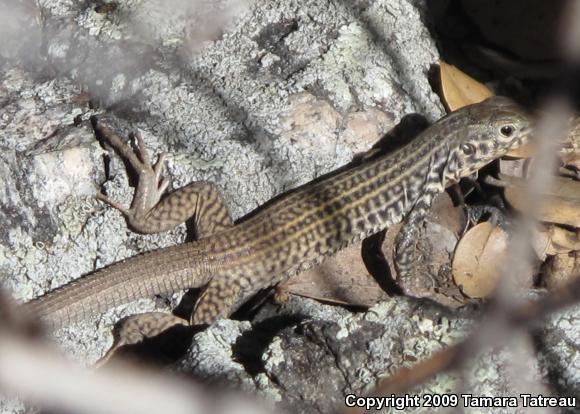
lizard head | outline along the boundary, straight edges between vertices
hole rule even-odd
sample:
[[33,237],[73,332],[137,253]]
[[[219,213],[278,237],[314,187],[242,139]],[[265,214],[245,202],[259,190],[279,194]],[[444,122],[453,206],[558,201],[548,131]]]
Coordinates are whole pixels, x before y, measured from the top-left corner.
[[528,142],[532,129],[532,116],[520,106],[508,98],[498,96],[494,96],[480,103],[464,107],[449,115],[448,119],[453,123],[455,119],[468,119],[466,129],[458,128],[455,136],[451,141],[449,154],[443,175],[445,184],[450,184],[456,182],[461,178],[471,175],[490,162],[504,155],[510,150],[517,148]]

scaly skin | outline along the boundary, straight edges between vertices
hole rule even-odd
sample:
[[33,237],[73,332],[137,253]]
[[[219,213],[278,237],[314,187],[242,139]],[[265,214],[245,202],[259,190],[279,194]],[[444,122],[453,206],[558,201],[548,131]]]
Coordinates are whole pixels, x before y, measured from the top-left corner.
[[27,303],[25,307],[55,328],[99,314],[111,307],[145,297],[208,285],[191,318],[195,324],[208,323],[229,315],[234,304],[260,289],[273,285],[320,262],[344,247],[401,221],[406,221],[397,241],[396,257],[400,276],[413,285],[414,242],[417,226],[422,221],[434,197],[449,185],[468,175],[526,141],[531,131],[531,119],[523,109],[506,98],[493,97],[482,103],[463,108],[441,119],[403,148],[322,180],[307,184],[268,204],[247,220],[234,226],[215,188],[209,183],[193,183],[159,200],[167,182],[160,179],[162,159],[153,167],[139,137],[140,150],[138,158],[119,137],[100,122],[96,130],[122,154],[139,173],[140,180],[131,209],[125,209],[105,197],[99,197],[122,210],[132,228],[142,232],[164,231],[195,215],[200,240],[139,255],[83,277]]

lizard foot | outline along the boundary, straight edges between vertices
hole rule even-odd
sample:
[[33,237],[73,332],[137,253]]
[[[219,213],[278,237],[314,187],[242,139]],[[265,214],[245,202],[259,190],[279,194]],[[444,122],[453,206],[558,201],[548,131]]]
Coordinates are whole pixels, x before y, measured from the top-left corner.
[[121,211],[126,218],[130,226],[136,230],[144,233],[157,232],[157,229],[148,229],[152,226],[146,224],[153,209],[159,202],[170,182],[167,178],[162,178],[164,164],[166,157],[165,152],[159,155],[156,163],[152,164],[150,156],[142,137],[139,133],[133,135],[137,142],[137,149],[135,153],[130,146],[122,140],[120,136],[105,124],[100,121],[96,123],[95,129],[129,164],[135,170],[139,177],[132,204],[130,208],[126,208],[102,193],[98,193],[96,198]]
[[101,359],[97,362],[96,366],[101,366],[114,358],[120,349],[135,345],[141,344],[151,339],[151,340],[171,330],[178,328],[189,328],[190,326],[186,320],[173,315],[160,312],[149,312],[130,316],[118,322],[115,326],[113,333],[114,340],[112,346]]
[[162,153],[155,164],[152,163],[142,137],[138,134],[134,135],[139,149],[135,152],[110,128],[98,120],[94,129],[121,155],[138,174],[139,179],[130,209],[126,208],[102,194],[98,194],[97,198],[109,204],[123,213],[129,225],[132,229],[142,233],[156,233],[169,230],[195,216],[195,231],[198,238],[204,237],[232,227],[233,222],[227,208],[222,199],[216,186],[204,181],[193,182],[176,190],[164,195],[170,181],[162,177],[163,167],[166,155]]
[[512,224],[504,209],[500,208],[490,205],[476,205],[474,206],[465,206],[467,213],[468,218],[471,223],[477,223],[481,221],[487,216],[489,221],[494,225],[506,229]]

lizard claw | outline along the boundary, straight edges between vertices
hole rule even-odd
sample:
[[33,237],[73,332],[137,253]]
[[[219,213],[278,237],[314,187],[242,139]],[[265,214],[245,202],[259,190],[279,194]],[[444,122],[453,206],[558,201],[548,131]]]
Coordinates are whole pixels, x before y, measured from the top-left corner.
[[130,134],[130,138],[136,139],[137,143],[137,153],[141,161],[140,167],[151,167],[151,160],[147,148],[140,132]]
[[167,157],[167,153],[160,153],[158,157],[157,161],[153,166],[153,171],[155,172],[157,180],[159,181],[163,172],[164,166],[165,161]]

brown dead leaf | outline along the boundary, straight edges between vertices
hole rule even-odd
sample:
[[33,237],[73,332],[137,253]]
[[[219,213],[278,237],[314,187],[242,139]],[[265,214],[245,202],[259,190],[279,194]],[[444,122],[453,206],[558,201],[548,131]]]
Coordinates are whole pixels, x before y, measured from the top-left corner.
[[533,157],[536,153],[537,150],[534,144],[527,144],[511,150],[506,153],[505,157],[516,158],[529,158]]
[[538,228],[534,233],[532,243],[537,255],[543,261],[547,256],[551,256],[561,254],[566,254],[575,251],[580,251],[580,233],[571,231],[556,225],[549,225],[551,226]]
[[580,256],[579,252],[571,252],[573,253],[561,254],[557,254],[553,259],[547,268],[544,275],[544,284],[548,289],[552,289],[564,286],[575,279],[580,276]]
[[389,297],[377,282],[368,272],[362,260],[360,244],[356,244],[338,252],[336,256],[320,265],[292,277],[283,287],[293,294],[336,303],[365,306],[371,306]]
[[[576,227],[580,227],[580,182],[568,178],[560,177],[552,177],[552,187],[546,188],[541,196],[543,203],[539,216],[539,220],[546,222],[568,225]],[[505,191],[505,197],[512,207],[523,212],[531,203],[527,198],[525,186],[527,185],[526,180],[511,176],[500,174],[500,178],[509,184]]]
[[580,241],[578,232],[574,232],[570,231],[558,226],[550,226],[550,240],[551,242],[547,254],[561,254],[568,253],[572,251],[580,251]]
[[462,233],[467,223],[467,218],[464,209],[459,206],[454,206],[453,201],[447,192],[445,192],[435,197],[435,198],[427,216],[427,220],[439,224],[452,232],[456,236]]
[[485,85],[477,81],[454,66],[448,64],[440,60],[440,74],[442,99],[448,111],[454,111],[462,107],[472,104],[480,102],[495,94]]
[[567,138],[563,143],[559,155],[564,165],[577,170],[580,171],[580,117],[577,117],[572,120],[571,125],[570,131]]
[[455,282],[465,295],[474,298],[487,298],[493,293],[501,276],[501,265],[506,255],[508,236],[501,228],[493,226],[489,221],[477,225],[468,231],[460,241],[455,252],[452,265],[452,271]]

